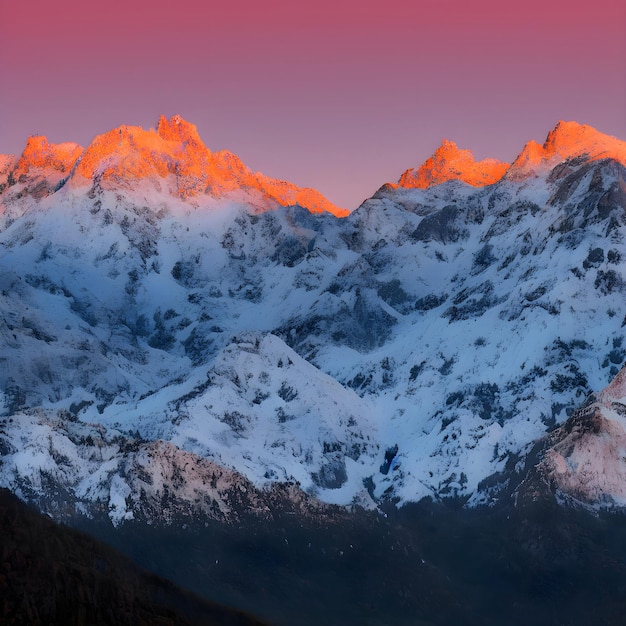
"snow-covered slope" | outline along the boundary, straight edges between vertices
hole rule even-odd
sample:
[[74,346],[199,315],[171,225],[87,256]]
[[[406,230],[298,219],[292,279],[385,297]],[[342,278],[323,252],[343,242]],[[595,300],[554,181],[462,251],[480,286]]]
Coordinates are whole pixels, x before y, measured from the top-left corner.
[[79,421],[66,411],[38,410],[15,413],[3,426],[0,447],[3,457],[3,484],[21,498],[34,503],[59,519],[70,520],[78,514],[93,517],[108,517],[115,526],[130,519],[167,524],[180,515],[191,514],[231,523],[244,516],[271,519],[275,511],[288,511],[302,516],[323,515],[327,507],[314,498],[307,497],[291,480],[260,489],[239,473],[162,440],[146,441],[136,432],[134,436],[96,424]]
[[[203,512],[209,501],[223,511],[221,496],[194,486],[206,466],[250,484],[246,492],[257,494],[287,482],[325,502],[372,507],[382,498],[404,503],[425,497],[466,496],[476,505],[498,495],[482,488],[492,474],[522,470],[524,456],[547,431],[564,423],[591,392],[604,388],[624,362],[624,238],[626,199],[624,143],[574,123],[560,123],[541,148],[543,155],[519,173],[520,159],[495,183],[481,187],[452,176],[426,188],[388,184],[346,218],[280,204],[232,173],[227,192],[205,193],[210,169],[192,130],[163,119],[156,132],[122,127],[113,132],[125,150],[117,150],[113,134],[95,142],[72,166],[66,182],[35,196],[28,192],[28,177],[5,187],[0,197],[5,210],[0,238],[0,339],[5,410],[0,425],[1,483],[34,500],[61,488],[84,511],[104,502],[114,522],[139,513],[157,515],[157,505],[142,505],[145,486],[137,477],[148,471],[152,485],[178,485],[181,500]],[[109,453],[105,472],[97,468],[116,437],[127,442]],[[176,458],[175,464],[155,461],[145,471],[147,449],[154,459]],[[93,429],[106,433],[97,445]]]

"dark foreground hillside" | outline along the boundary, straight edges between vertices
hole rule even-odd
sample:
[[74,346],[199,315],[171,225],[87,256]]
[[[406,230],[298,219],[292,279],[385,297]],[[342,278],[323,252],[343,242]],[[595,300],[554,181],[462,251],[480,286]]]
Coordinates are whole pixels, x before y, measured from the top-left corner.
[[351,625],[372,626],[525,625],[577,626],[622,624],[626,614],[626,517],[614,514],[597,516],[542,500],[504,509],[464,509],[460,503],[423,503],[381,513],[365,513],[313,521],[286,515],[271,522],[255,520],[233,525],[182,518],[170,526],[146,525],[131,521],[114,530],[110,525],[92,525],[90,529],[133,556],[141,564],[206,597],[242,607],[283,626]]
[[143,572],[115,550],[77,531],[59,525],[25,505],[9,492],[0,488],[0,624],[38,626],[146,625],[171,626],[177,625],[242,626],[266,624],[250,616],[197,598],[156,575]]

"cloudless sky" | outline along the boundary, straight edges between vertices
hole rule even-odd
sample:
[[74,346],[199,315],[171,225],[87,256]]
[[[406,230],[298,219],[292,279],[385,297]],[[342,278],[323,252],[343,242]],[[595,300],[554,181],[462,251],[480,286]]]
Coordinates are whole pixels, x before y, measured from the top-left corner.
[[20,153],[29,134],[45,134],[51,142],[74,141],[84,146],[96,135],[123,124],[153,127],[160,114],[179,114],[198,126],[201,137],[211,150],[230,149],[252,169],[305,186],[315,187],[337,204],[352,209],[384,183],[397,180],[404,169],[419,166],[435,150],[444,137],[472,150],[477,158],[493,157],[511,162],[528,139],[542,140],[560,118],[590,124],[603,132],[626,139],[626,5],[624,0],[525,0],[511,3],[500,0],[139,0],[0,0],[0,153]]

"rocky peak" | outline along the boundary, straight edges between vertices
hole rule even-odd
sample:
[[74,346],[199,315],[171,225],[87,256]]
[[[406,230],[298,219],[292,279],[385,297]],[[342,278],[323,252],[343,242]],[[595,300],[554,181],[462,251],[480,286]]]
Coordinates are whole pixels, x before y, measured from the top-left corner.
[[541,169],[554,167],[557,163],[578,157],[585,157],[590,161],[604,159],[614,159],[626,165],[626,142],[600,132],[590,126],[573,122],[559,121],[554,129],[550,131],[543,145],[533,141],[529,141],[515,160],[507,174],[507,178],[513,180],[520,180],[537,173]]
[[399,187],[418,188],[425,188],[451,180],[460,180],[473,186],[482,186],[495,183],[504,175],[508,168],[508,164],[492,159],[476,161],[471,151],[459,149],[455,143],[444,139],[441,145],[429,159],[418,169],[409,169],[403,173],[398,183]]
[[612,158],[626,163],[626,142],[600,132],[588,125],[571,122],[559,121],[553,130],[549,133],[543,146],[547,155],[558,155],[562,160],[586,154],[593,160],[605,158]]
[[5,213],[6,203],[10,204],[24,196],[30,197],[37,201],[49,195],[62,186],[83,151],[82,147],[74,143],[51,144],[45,136],[36,135],[29,138],[23,151],[19,158],[12,155],[0,155],[0,192],[3,196],[3,205],[0,209],[0,213]]
[[174,171],[175,165],[173,146],[161,138],[153,131],[146,131],[140,127],[124,125],[96,137],[84,152],[76,168],[73,184],[79,185],[98,179],[104,188],[129,185],[137,180],[155,176],[163,178]]
[[176,141],[182,143],[186,146],[193,145],[194,147],[199,146],[206,148],[201,140],[195,125],[188,122],[179,115],[175,115],[169,119],[162,115],[157,124],[156,133],[162,138],[167,141]]
[[228,151],[212,153],[200,139],[196,126],[177,115],[169,119],[161,116],[156,131],[134,126],[122,126],[97,137],[84,152],[77,166],[73,186],[97,183],[103,189],[134,189],[138,180],[148,179],[159,191],[165,187],[173,195],[185,200],[207,194],[216,197],[239,191],[254,195],[260,212],[281,205],[299,204],[313,213],[327,212],[342,217],[349,213],[335,206],[315,190],[296,186],[290,183],[273,179],[250,171],[237,156]]
[[13,176],[15,180],[19,180],[21,176],[29,173],[31,169],[51,169],[65,174],[69,172],[83,151],[82,147],[74,143],[51,144],[45,136],[31,136],[27,141],[25,148],[17,163]]

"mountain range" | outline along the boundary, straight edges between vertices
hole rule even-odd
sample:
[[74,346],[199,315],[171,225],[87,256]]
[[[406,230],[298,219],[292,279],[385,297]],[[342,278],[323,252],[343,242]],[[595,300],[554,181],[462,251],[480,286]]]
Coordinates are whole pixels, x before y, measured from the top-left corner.
[[287,514],[310,524],[342,520],[358,511],[376,517],[425,500],[462,502],[466,508],[496,507],[544,499],[587,511],[620,510],[626,505],[626,439],[625,330],[626,143],[576,122],[559,122],[543,144],[528,142],[512,164],[482,160],[446,140],[420,168],[409,169],[350,212],[336,207],[317,192],[253,173],[231,152],[210,152],[192,125],[178,116],[159,120],[155,131],[122,126],[96,138],[87,148],[31,136],[21,156],[0,156],[0,390],[0,484],[56,519],[79,525],[95,520],[119,530],[130,524],[166,525],[192,519],[235,525],[249,519],[275,524]]

